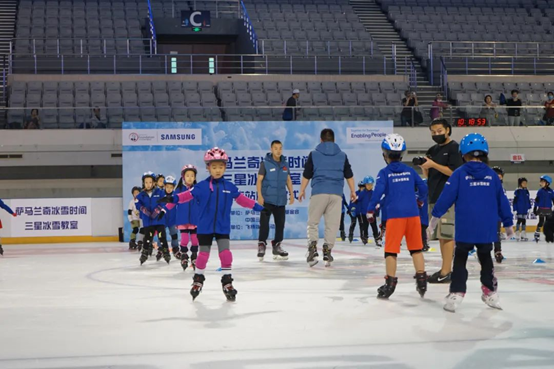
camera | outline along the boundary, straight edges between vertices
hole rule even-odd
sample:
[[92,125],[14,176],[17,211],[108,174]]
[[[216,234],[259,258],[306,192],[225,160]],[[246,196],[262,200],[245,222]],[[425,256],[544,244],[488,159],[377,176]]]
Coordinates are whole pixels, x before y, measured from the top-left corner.
[[419,156],[412,159],[413,166],[414,165],[419,166],[424,164],[427,160],[427,158],[423,156]]

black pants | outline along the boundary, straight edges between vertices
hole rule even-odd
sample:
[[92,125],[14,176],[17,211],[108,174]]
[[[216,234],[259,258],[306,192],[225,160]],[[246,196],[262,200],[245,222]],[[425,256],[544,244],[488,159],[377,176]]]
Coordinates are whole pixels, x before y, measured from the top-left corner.
[[501,251],[501,229],[502,223],[500,222],[498,222],[497,233],[497,240],[498,241],[494,242],[494,251],[497,252]]
[[[516,232],[520,230],[524,232],[526,231],[526,218],[520,217],[520,214],[518,214],[517,217],[516,228]],[[525,216],[527,215],[522,215]]]
[[422,241],[424,245],[427,243],[427,231],[428,225],[421,224],[422,236]]
[[465,293],[467,288],[468,272],[466,266],[469,252],[475,247],[477,248],[477,254],[481,267],[481,275],[480,279],[482,284],[490,290],[495,292],[497,289],[497,281],[494,275],[494,267],[491,255],[492,247],[492,243],[484,244],[473,244],[456,242],[451,284],[450,287],[450,292],[455,293]]
[[341,217],[339,230],[340,230],[341,234],[342,236],[342,234],[345,230],[344,221],[345,217],[345,213],[341,213]]
[[157,231],[159,242],[161,243],[161,248],[168,249],[167,237],[166,232],[166,227],[163,225],[158,225],[152,226],[142,228],[140,232],[144,234],[143,244],[144,242],[143,250],[150,251],[152,248],[152,241]]
[[359,215],[358,216],[358,221],[360,225],[360,236],[362,239],[363,241],[364,239],[367,240],[368,238],[368,234],[369,222],[365,214],[361,214]]
[[[353,217],[355,216],[350,215],[351,223],[350,222],[349,233],[349,237],[353,237],[357,222],[359,221],[358,217]],[[360,229],[361,227],[361,222],[360,224]]]
[[269,223],[271,215],[273,215],[275,224],[275,230],[274,243],[278,243],[283,241],[283,237],[285,222],[285,206],[276,206],[269,203],[264,204],[264,209],[261,213],[260,218],[259,241],[262,242],[266,242],[269,235]]

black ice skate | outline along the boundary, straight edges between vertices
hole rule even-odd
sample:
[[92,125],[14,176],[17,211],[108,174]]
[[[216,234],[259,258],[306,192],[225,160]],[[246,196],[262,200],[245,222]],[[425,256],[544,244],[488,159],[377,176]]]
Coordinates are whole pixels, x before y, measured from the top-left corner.
[[362,242],[364,246],[367,245],[368,242],[368,238],[366,237],[361,237]]
[[161,259],[163,256],[161,249],[158,249],[156,256],[156,261],[162,260]]
[[137,246],[138,251],[141,252],[143,247],[143,241],[138,241]]
[[353,238],[353,234],[349,234],[348,239],[350,244],[351,243],[352,243],[354,236]]
[[4,252],[3,247],[2,249],[2,245],[0,245],[0,255],[3,256]]
[[331,250],[326,243],[323,246],[323,260],[325,261],[325,265],[326,267],[330,267],[332,262],[334,261],[334,259],[331,253]]
[[134,240],[130,240],[129,243],[129,250],[135,250],[137,247],[136,241]]
[[424,273],[417,273],[414,277],[415,280],[416,278],[416,289],[419,293],[422,298],[423,298],[427,290],[427,281],[428,277],[426,272],[422,272]]
[[287,252],[281,248],[281,244],[279,241],[278,243],[272,242],[272,249],[273,259],[276,260],[288,260],[288,252]]
[[148,251],[145,249],[144,248],[139,259],[142,266],[148,259]]
[[193,278],[193,282],[192,287],[190,291],[190,293],[194,301],[198,296],[202,290],[205,279],[204,275],[199,274],[195,274]]
[[311,268],[312,267],[315,266],[318,262],[318,258],[319,256],[317,250],[317,241],[313,241],[309,243],[308,247],[307,258],[307,262]]
[[538,243],[540,239],[540,232],[535,232],[534,235],[534,241]]
[[380,249],[382,248],[382,244],[380,240],[377,238],[375,238],[375,247],[376,249]]
[[435,284],[446,284],[451,282],[451,273],[449,273],[445,276],[441,275],[441,271],[439,271],[428,277],[428,283]]
[[181,266],[185,272],[188,267],[189,261],[189,257],[187,253],[181,253]]
[[262,241],[261,241],[259,242],[258,243],[258,252],[257,256],[259,260],[259,261],[263,261],[265,256],[266,248],[266,242]]
[[346,235],[345,231],[341,231],[341,240],[344,242],[346,239]]
[[504,258],[501,251],[499,250],[500,251],[495,251],[495,259],[497,263],[502,263],[502,262]]
[[385,284],[378,288],[378,295],[377,297],[381,299],[387,299],[394,293],[396,286],[398,282],[398,278],[396,277],[392,277],[387,275],[386,277],[385,275]]
[[165,247],[163,247],[162,250],[161,249],[163,259],[165,260],[167,264],[169,264],[171,259],[171,255],[169,251],[169,248]]
[[191,255],[191,265],[194,270],[196,270],[196,266],[197,252],[192,252]]
[[226,274],[225,276],[224,274],[221,280],[223,292],[228,301],[234,301],[236,300],[236,296],[238,292],[233,286],[232,284],[233,280],[230,274]]
[[426,240],[423,244],[423,246],[422,251],[424,252],[428,252],[430,248],[428,243]]

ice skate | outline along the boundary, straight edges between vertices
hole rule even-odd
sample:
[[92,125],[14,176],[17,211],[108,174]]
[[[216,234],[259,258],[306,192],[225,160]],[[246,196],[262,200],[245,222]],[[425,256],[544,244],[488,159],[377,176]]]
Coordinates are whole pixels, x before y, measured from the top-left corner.
[[265,256],[266,250],[266,242],[261,241],[259,242],[258,243],[258,252],[257,256],[259,260],[259,261],[263,261]]
[[308,246],[307,258],[307,262],[311,268],[312,267],[315,266],[318,262],[318,258],[319,256],[317,250],[317,243],[316,241],[312,241]]
[[199,274],[195,274],[193,278],[193,282],[192,287],[190,291],[190,293],[194,301],[198,296],[202,290],[205,279],[204,275]]
[[180,257],[181,265],[184,271],[186,271],[188,267],[189,262],[189,258],[188,254],[184,253],[181,253],[181,259]]
[[515,235],[516,233],[516,240],[519,241],[520,241],[521,236],[520,238],[520,232],[518,231],[516,231]]
[[428,252],[430,248],[428,243],[426,240],[423,244],[423,246],[422,251],[424,252]]
[[495,259],[497,263],[502,263],[502,262],[504,258],[501,251],[496,251],[495,254]]
[[326,267],[330,267],[332,262],[334,261],[334,259],[331,253],[331,249],[327,246],[329,245],[324,244],[323,247],[323,260],[325,261],[325,265]]
[[139,259],[141,265],[143,265],[148,259],[148,252],[145,250],[143,250]]
[[416,278],[416,289],[422,298],[423,298],[427,290],[427,274],[428,273],[425,272],[421,273],[416,273],[414,277],[415,280]]
[[377,297],[381,299],[387,299],[394,293],[396,286],[398,282],[398,278],[396,277],[392,277],[387,275],[386,277],[385,275],[385,284],[378,288],[378,295]]
[[503,241],[507,239],[505,234],[504,233],[500,233],[499,237],[501,241]]
[[354,240],[353,234],[349,234],[348,239],[350,244],[351,242],[352,244],[353,238]]
[[180,260],[181,254],[179,247],[174,247],[173,249],[172,247],[172,252],[174,257],[179,260]]
[[341,232],[341,240],[344,242],[346,239],[346,235],[345,231],[341,231],[340,234]]
[[446,274],[448,275],[443,276],[440,271],[439,271],[428,277],[428,283],[434,284],[449,283],[451,282],[451,273]]
[[156,256],[156,261],[157,261],[161,260],[162,256],[163,258],[162,251],[160,250],[158,250]]
[[375,249],[379,250],[382,249],[382,242],[377,238],[375,238]]
[[276,260],[288,260],[288,252],[287,252],[281,248],[281,244],[280,242],[276,243],[272,242],[272,247],[273,259]]
[[195,269],[196,271],[196,266],[197,252],[192,252],[191,255],[191,265],[194,271]]
[[129,243],[129,250],[133,250],[137,248],[137,245],[135,240],[130,240]]
[[138,251],[141,252],[143,247],[143,241],[138,241],[137,246]]
[[449,293],[446,297],[445,301],[445,305],[443,307],[444,310],[450,312],[454,313],[459,306],[462,302],[464,298],[465,294],[463,293]]
[[232,284],[233,280],[230,274],[225,274],[227,275],[223,275],[222,280],[221,278],[223,292],[228,301],[233,301],[233,303],[236,299],[236,296],[238,292],[233,286]]
[[490,307],[495,309],[502,310],[501,306],[499,304],[499,296],[497,292],[489,290],[486,286],[482,286],[482,293],[483,291],[482,298],[481,296],[483,302]]
[[0,255],[3,256],[4,252],[3,247],[2,249],[2,245],[0,245]]
[[361,237],[362,242],[364,246],[367,245],[368,242],[368,238],[366,237]]
[[538,243],[540,239],[540,232],[535,232],[534,235],[534,241]]
[[525,231],[523,231],[522,233],[521,231],[521,236],[520,241],[527,242],[528,240],[528,239],[527,235]]
[[167,264],[169,264],[171,259],[171,255],[168,248],[167,247],[163,247],[165,248],[162,248],[162,256],[164,260],[165,260]]

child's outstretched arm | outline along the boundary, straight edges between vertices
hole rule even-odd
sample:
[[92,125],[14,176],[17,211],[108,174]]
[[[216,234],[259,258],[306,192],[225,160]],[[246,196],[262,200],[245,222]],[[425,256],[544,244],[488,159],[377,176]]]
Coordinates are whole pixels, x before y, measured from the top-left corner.
[[369,202],[367,209],[360,209],[362,214],[373,212],[375,212],[377,204],[380,202],[381,198],[386,191],[387,183],[387,178],[386,174],[382,171],[380,171],[376,179],[376,182],[373,194]]
[[253,200],[247,197],[243,194],[239,192],[235,199],[235,200],[239,206],[246,208],[251,209],[255,211],[260,211],[264,210],[264,207],[257,203]]
[[144,214],[148,217],[150,217],[151,216],[151,212],[147,209],[141,200],[139,196],[138,195],[135,201],[135,206],[138,211]]
[[[497,187],[496,192],[498,207],[498,212],[504,226],[508,233],[508,228],[513,226],[513,217],[509,201],[505,193],[499,180],[494,182]],[[513,235],[513,229],[512,232]]]
[[16,213],[7,205],[0,199],[0,208],[4,209],[7,212],[13,215],[14,216],[16,216]]

